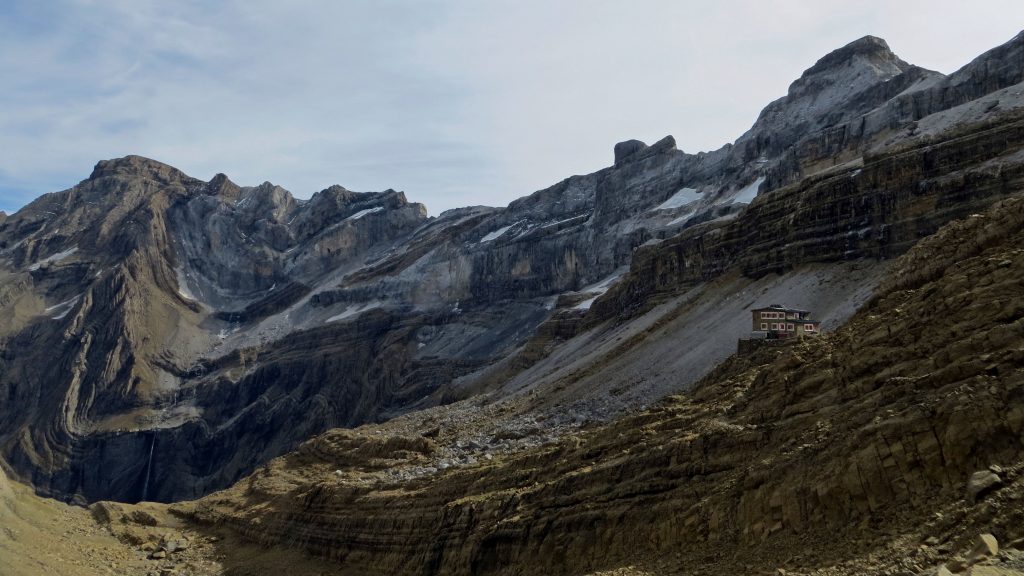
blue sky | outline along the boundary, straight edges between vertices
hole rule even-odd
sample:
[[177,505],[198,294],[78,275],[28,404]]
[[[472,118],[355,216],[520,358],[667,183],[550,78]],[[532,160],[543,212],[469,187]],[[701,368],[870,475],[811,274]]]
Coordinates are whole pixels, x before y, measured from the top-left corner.
[[672,133],[682,149],[692,152],[717,148],[746,131],[764,105],[785,93],[788,84],[823,54],[865,34],[881,35],[905,61],[949,73],[980,53],[1013,37],[1024,24],[1024,2],[1015,1],[745,1],[461,0],[293,1],[5,0],[0,9],[0,208],[12,212],[42,193],[64,189],[86,177],[97,160],[135,154],[153,157],[205,180],[222,171],[242,186],[274,181],[303,198],[334,183],[359,191],[398,188],[436,213],[452,207],[475,204],[501,205],[573,174],[591,172],[611,163],[613,143],[633,137],[650,142]]

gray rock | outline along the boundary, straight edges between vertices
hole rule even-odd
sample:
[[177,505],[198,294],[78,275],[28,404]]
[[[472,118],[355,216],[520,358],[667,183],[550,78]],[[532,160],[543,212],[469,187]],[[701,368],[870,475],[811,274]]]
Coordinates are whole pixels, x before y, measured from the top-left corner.
[[[752,128],[733,144],[708,153],[685,154],[669,136],[650,146],[636,140],[616,144],[614,165],[587,175],[571,177],[500,208],[468,207],[429,218],[424,207],[393,190],[359,193],[335,185],[302,202],[272,183],[240,188],[221,173],[205,183],[162,163],[135,156],[99,162],[89,179],[71,189],[43,196],[16,214],[0,219],[0,250],[22,285],[0,284],[0,301],[13,302],[10,293],[31,288],[48,306],[82,295],[66,318],[49,318],[3,340],[10,343],[0,379],[0,418],[7,431],[52,429],[32,446],[4,437],[2,458],[49,495],[86,500],[190,499],[231,483],[289,447],[327,428],[354,425],[400,414],[435,399],[459,398],[497,384],[480,375],[524,346],[553,313],[546,305],[563,293],[583,291],[641,260],[651,241],[706,228],[707,236],[724,231],[714,223],[753,214],[731,196],[756,181],[764,195],[801,176],[801,169],[840,151],[860,153],[876,134],[926,126],[924,114],[946,109],[1021,80],[1024,34],[948,77],[903,63],[877,38],[866,37],[825,56],[793,83],[787,95],[766,107]],[[659,269],[658,278],[714,279],[735,253],[688,253],[681,248],[676,263]],[[117,434],[89,434],[95,422],[118,418],[140,408],[166,415]],[[578,314],[580,321],[629,312],[636,302],[616,300],[614,288]],[[759,266],[779,266],[750,236],[736,237],[727,250],[750,250]],[[804,262],[829,260],[834,254],[806,238],[797,244]],[[842,258],[863,256],[845,235],[854,222],[843,222]],[[74,256],[35,270],[29,267],[74,247]],[[546,425],[544,437],[528,431],[527,446],[556,439]],[[599,416],[602,407],[573,414],[577,425]],[[37,453],[67,454],[67,461],[40,463]],[[68,415],[68,393],[88,389]],[[558,338],[571,337],[578,324],[558,326]],[[20,379],[49,383],[36,395]],[[813,232],[828,235],[840,224],[831,220]],[[750,277],[779,270],[748,267]],[[660,208],[681,193],[679,205]],[[567,414],[554,424],[574,422]]]
[[647,148],[647,145],[643,141],[635,140],[629,140],[618,143],[614,146],[614,164],[618,166],[637,153]]
[[972,474],[967,483],[966,491],[968,500],[975,501],[983,497],[990,492],[1002,485],[1002,479],[996,474],[987,470],[979,471]]

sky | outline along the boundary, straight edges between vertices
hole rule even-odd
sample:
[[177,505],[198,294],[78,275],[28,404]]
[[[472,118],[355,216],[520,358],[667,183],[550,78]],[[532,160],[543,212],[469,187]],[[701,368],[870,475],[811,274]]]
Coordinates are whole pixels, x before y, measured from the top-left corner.
[[11,213],[43,193],[65,189],[87,177],[98,160],[137,154],[165,162],[206,181],[220,171],[242,186],[272,181],[302,198],[336,183],[355,191],[401,190],[436,214],[448,208],[482,204],[500,206],[573,175],[592,172],[611,164],[614,143],[635,137],[650,143],[671,133],[685,152],[716,149],[743,134],[767,103],[785,94],[789,84],[820,57],[866,34],[881,36],[903,60],[948,74],[986,50],[1009,40],[1024,27],[1024,3],[1019,0],[831,0],[827,2],[796,0],[291,0],[5,0],[0,3],[0,209]]

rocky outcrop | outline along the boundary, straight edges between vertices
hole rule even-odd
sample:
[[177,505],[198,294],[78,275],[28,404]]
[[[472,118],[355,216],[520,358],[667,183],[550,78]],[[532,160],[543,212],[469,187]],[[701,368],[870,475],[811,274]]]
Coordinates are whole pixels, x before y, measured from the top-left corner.
[[647,148],[647,145],[641,141],[633,139],[617,143],[614,147],[614,165],[619,166],[633,155]]
[[808,179],[759,197],[738,219],[701,224],[659,244],[638,248],[628,276],[592,307],[598,319],[636,311],[661,292],[687,288],[722,274],[730,266],[739,265],[745,274],[754,277],[774,272],[782,273],[802,264],[869,257],[879,259],[895,257],[951,219],[965,217],[1024,186],[1024,114],[1007,115],[993,127],[967,127],[906,147],[864,156],[863,163]]
[[852,120],[872,110],[925,76],[942,76],[909,65],[892,53],[883,39],[866,36],[832,52],[822,58],[790,85],[787,95],[771,103],[762,111],[753,127],[736,142],[745,161],[774,158],[786,153],[803,138],[831,126]]
[[[446,470],[436,468],[434,442],[409,433],[389,435],[387,426],[327,433],[229,490],[177,508],[177,512],[202,524],[228,528],[263,546],[297,547],[366,574],[573,574],[663,558],[667,570],[721,574],[775,570],[778,565],[834,566],[851,554],[879,555],[876,534],[929,534],[968,539],[977,521],[1007,540],[1021,537],[1020,508],[989,492],[990,507],[959,508],[972,473],[993,463],[1019,491],[1024,447],[1024,359],[1018,345],[1024,333],[1024,306],[1007,296],[1023,281],[1024,201],[1019,193],[984,213],[949,224],[894,263],[892,275],[869,305],[836,333],[734,358],[718,368],[687,395],[671,398],[650,410],[541,447]],[[906,570],[914,562],[938,562],[944,554],[915,545],[899,560]],[[434,472],[402,479],[406,467]]]
[[[434,219],[399,191],[355,192],[333,185],[303,202],[272,183],[242,188],[221,174],[206,183],[159,162],[135,156],[98,163],[90,178],[69,190],[45,195],[0,224],[0,397],[0,452],[15,472],[45,493],[70,499],[179,500],[224,486],[327,427],[374,421],[477,392],[517,389],[520,378],[557,379],[559,362],[540,366],[547,355],[579,345],[574,334],[623,319],[731,269],[752,279],[818,262],[895,257],[951,219],[982,210],[1020,183],[1020,117],[1002,92],[986,95],[1003,103],[958,127],[925,116],[917,132],[890,108],[901,98],[953,82],[901,62],[878,39],[866,38],[828,55],[803,75],[736,143],[710,153],[686,154],[668,137],[649,146],[633,140],[616,146],[614,165],[592,174],[572,177],[499,209],[479,207],[450,211]],[[962,71],[974,95],[1013,80],[1018,38]],[[830,130],[858,125],[857,137],[834,139]],[[708,360],[679,385],[688,385],[714,363]],[[632,381],[615,386],[623,395],[646,384]],[[594,400],[580,382],[570,389]]]

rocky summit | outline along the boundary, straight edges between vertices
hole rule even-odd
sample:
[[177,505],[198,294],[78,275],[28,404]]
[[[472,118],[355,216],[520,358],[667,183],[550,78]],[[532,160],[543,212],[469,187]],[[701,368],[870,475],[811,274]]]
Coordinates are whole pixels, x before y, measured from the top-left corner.
[[[221,173],[206,182],[139,155],[99,162],[89,177],[68,190],[46,194],[0,222],[0,573],[66,570],[55,557],[77,551],[76,573],[231,574],[299,573],[346,574],[1024,574],[1024,297],[1024,32],[948,76],[903,62],[880,37],[865,36],[820,58],[731,145],[694,155],[680,151],[671,135],[650,144],[633,139],[614,145],[609,168],[573,177],[499,208],[472,206],[432,216],[402,191],[354,192],[336,184],[301,200],[271,182],[242,187]],[[825,333],[815,337],[751,342],[751,309],[776,303],[808,309]]]

